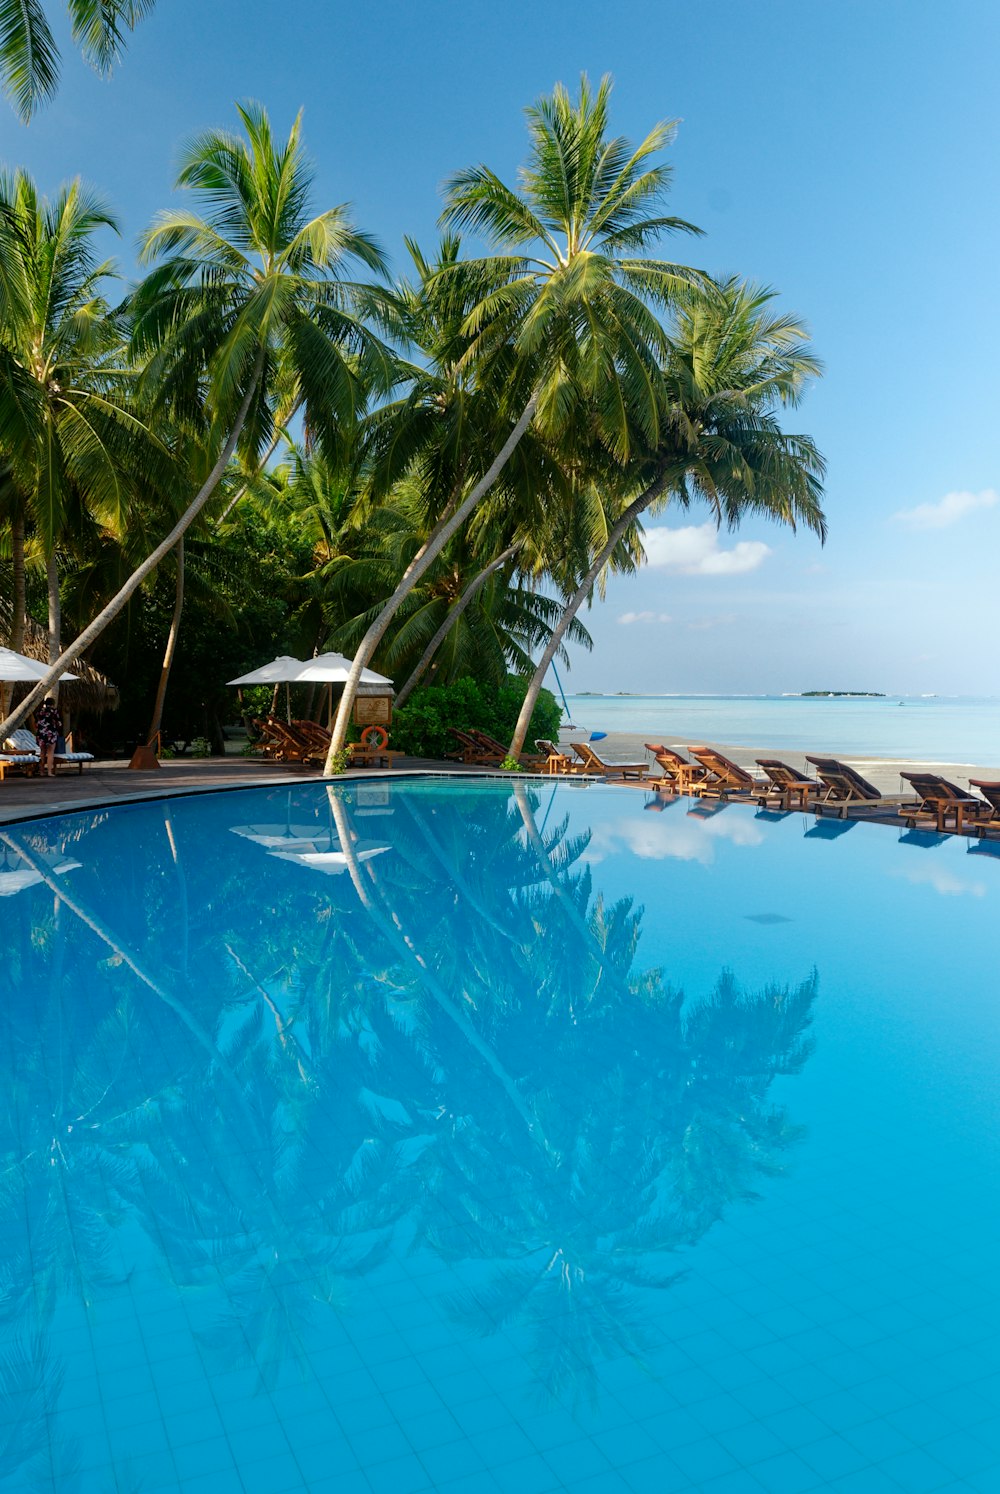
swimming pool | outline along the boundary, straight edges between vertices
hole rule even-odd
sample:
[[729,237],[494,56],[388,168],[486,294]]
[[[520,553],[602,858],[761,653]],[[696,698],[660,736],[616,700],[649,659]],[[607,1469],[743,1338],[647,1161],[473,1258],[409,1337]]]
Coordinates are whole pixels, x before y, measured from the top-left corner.
[[1000,1008],[993,962],[1000,862],[976,842],[678,801],[659,807],[640,792],[569,783],[404,779],[197,795],[0,827],[0,923],[6,978],[0,1029],[0,1486],[5,1490],[375,1491],[616,1491],[995,1490],[1000,1482],[1000,1303],[996,1267],[1000,1196]]

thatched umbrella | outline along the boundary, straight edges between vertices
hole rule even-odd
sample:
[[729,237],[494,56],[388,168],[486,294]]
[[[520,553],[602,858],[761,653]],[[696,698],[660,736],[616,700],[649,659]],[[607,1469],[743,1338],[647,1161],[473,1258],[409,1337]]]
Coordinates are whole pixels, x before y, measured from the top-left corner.
[[[72,713],[84,711],[100,715],[119,706],[119,693],[117,687],[96,669],[80,660],[72,667],[77,679],[60,684],[59,695],[61,706]],[[31,658],[48,665],[48,640],[46,632],[29,618],[20,652]],[[9,644],[12,628],[12,604],[10,598],[0,595],[0,644]],[[13,685],[13,698],[14,704],[26,694],[30,685]]]

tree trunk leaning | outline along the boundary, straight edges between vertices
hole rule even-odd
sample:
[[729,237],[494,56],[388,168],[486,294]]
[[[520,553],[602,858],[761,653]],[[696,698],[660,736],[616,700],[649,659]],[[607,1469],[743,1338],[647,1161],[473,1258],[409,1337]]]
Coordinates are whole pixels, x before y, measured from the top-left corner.
[[9,643],[12,650],[16,652],[23,652],[26,628],[26,581],[25,558],[25,522],[22,514],[17,514],[11,521],[12,555],[13,609],[11,631]]
[[496,481],[531,423],[537,406],[538,393],[534,392],[493,463],[446,523],[436,527],[433,537],[409,566],[392,594],[365,634],[355,656],[343,692],[332,734],[323,775],[332,776],[334,757],[343,749],[361,675],[401,604]]
[[489,578],[517,554],[520,545],[516,544],[509,547],[477,575],[470,583],[459,599],[448,611],[440,626],[429,642],[415,668],[395,699],[395,709],[401,708],[412,693],[452,629]]
[[234,421],[228,438],[216,462],[201,488],[184,513],[165,538],[138,567],[111,600],[61,655],[25,699],[0,725],[0,741],[5,740],[28,716],[49,691],[54,683],[106,629],[164,557],[170,553],[212,496],[234,451],[259,383],[263,362],[262,353],[258,357],[254,374]]
[[[12,572],[12,616],[9,646],[14,652],[23,652],[26,623],[25,525],[23,514],[15,513],[11,520]],[[0,683],[0,712],[6,715],[14,686],[8,683]]]
[[185,572],[185,558],[184,539],[182,535],[175,548],[176,559],[175,600],[161,670],[147,742],[151,745],[160,730],[165,699],[176,651],[184,600]]
[[[57,554],[54,547],[46,559],[46,568],[48,599],[48,661],[51,666],[59,658],[61,651],[61,613],[60,580]],[[59,679],[58,675],[48,691],[58,703],[59,691]]]
[[663,492],[668,480],[666,476],[661,476],[626,509],[611,531],[606,542],[564,610],[552,633],[527,690],[509,748],[510,756],[520,756],[544,679],[566,632],[583,603],[588,598],[601,571],[610,559],[618,543],[635,520]]

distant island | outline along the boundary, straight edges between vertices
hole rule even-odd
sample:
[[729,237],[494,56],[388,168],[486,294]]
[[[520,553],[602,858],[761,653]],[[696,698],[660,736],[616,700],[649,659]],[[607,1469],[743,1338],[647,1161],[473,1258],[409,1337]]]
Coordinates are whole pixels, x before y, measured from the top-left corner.
[[829,691],[811,690],[802,693],[802,698],[885,698],[884,692],[862,691]]

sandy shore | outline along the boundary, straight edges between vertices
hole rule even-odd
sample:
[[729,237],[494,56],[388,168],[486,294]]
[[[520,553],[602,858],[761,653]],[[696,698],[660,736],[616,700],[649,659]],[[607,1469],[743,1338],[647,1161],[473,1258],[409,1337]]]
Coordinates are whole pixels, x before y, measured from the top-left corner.
[[[886,794],[908,791],[909,786],[899,777],[903,771],[925,770],[939,774],[966,789],[971,778],[1000,781],[1000,766],[971,764],[967,762],[945,764],[912,760],[831,753],[820,744],[810,750],[813,756],[836,756],[853,767]],[[805,753],[782,749],[726,744],[718,741],[710,743],[742,767],[756,771],[756,759],[762,757],[778,758],[796,769],[814,777],[814,770],[805,763]],[[602,757],[624,761],[653,761],[644,746],[645,741],[657,739],[633,733],[611,732],[601,742],[593,744]],[[698,742],[698,738],[680,739],[674,737],[665,744],[687,756],[688,741]],[[562,744],[570,742],[576,733],[562,732]]]

